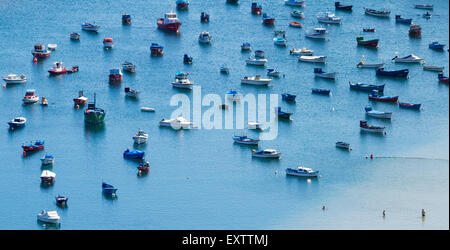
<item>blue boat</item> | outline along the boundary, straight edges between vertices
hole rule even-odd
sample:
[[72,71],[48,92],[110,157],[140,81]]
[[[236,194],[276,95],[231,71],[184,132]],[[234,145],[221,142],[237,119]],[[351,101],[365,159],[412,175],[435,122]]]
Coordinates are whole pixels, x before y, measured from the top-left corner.
[[12,130],[16,128],[21,128],[25,126],[27,119],[23,117],[17,117],[12,120],[8,122],[8,124]]
[[396,15],[395,19],[396,21],[396,23],[400,23],[409,24],[409,26],[412,22],[412,19],[410,19],[402,18],[401,15]]
[[258,144],[260,140],[258,139],[254,139],[249,137],[245,135],[238,136],[234,135],[233,138],[234,142],[242,144],[251,145],[258,145]]
[[312,93],[325,95],[329,95],[330,94],[330,90],[326,89],[313,88],[312,91]]
[[151,55],[156,55],[154,56],[163,55],[164,53],[164,47],[160,45],[157,43],[152,43],[150,47]]
[[193,60],[193,59],[192,57],[187,55],[188,54],[184,54],[183,61],[185,64],[192,64]]
[[118,189],[111,185],[104,182],[102,184],[102,189],[103,193],[110,195],[115,195]]
[[437,41],[434,41],[430,43],[429,46],[430,49],[441,50],[443,50],[445,46],[445,44],[441,44]]
[[290,116],[293,114],[291,113],[285,112],[281,110],[281,107],[276,107],[275,110],[276,115],[280,118],[283,119],[290,119]]
[[128,148],[125,152],[124,150],[123,156],[124,158],[135,159],[143,159],[143,158],[145,154],[145,152],[137,150],[130,151]]
[[131,24],[131,15],[127,14],[123,14],[122,17],[122,23],[125,24]]
[[420,110],[421,104],[412,104],[399,102],[399,104],[398,102],[400,108],[410,109],[419,110]]
[[85,23],[81,24],[82,31],[83,30],[88,31],[97,32],[100,27],[99,25],[88,23]]
[[379,92],[384,92],[384,90],[385,84],[379,85],[375,85],[359,83],[353,83],[353,84],[350,82],[349,81],[350,89],[364,91],[373,92],[371,91],[376,90]]
[[282,100],[284,100],[290,102],[295,102],[296,95],[294,95],[286,93],[282,93],[281,96],[282,96]]
[[396,77],[402,77],[406,78],[408,76],[409,70],[407,69],[391,71],[385,71],[384,68],[378,68],[376,71],[376,75],[379,76]]

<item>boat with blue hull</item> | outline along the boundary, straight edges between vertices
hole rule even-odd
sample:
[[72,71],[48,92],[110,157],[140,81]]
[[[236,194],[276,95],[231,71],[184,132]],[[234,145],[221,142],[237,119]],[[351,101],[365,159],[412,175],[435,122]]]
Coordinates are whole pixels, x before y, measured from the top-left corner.
[[385,68],[378,68],[376,71],[376,75],[378,76],[395,77],[400,77],[405,78],[408,76],[409,72],[409,70],[407,69],[397,70],[391,71],[387,71],[383,69]]
[[104,194],[109,195],[115,196],[118,189],[116,188],[112,185],[108,184],[104,182],[102,184],[102,190]]
[[281,96],[282,96],[282,100],[284,100],[288,102],[295,102],[296,95],[294,95],[286,93],[282,93]]
[[124,158],[133,159],[143,159],[145,154],[145,152],[137,150],[130,151],[129,149],[128,149],[124,151],[123,156]]
[[233,138],[234,142],[241,144],[250,145],[258,145],[258,144],[260,140],[258,139],[254,139],[249,137],[245,135],[236,136],[236,134]]
[[384,90],[385,84],[380,85],[376,85],[360,83],[353,83],[349,82],[350,89],[362,91],[373,92],[371,91],[376,90],[379,92],[384,92]]
[[412,22],[412,18],[406,19],[408,18],[402,18],[401,15],[396,15],[395,17],[396,23],[408,24],[409,26]]
[[429,44],[429,48],[431,49],[438,50],[443,50],[446,45],[445,44],[441,44],[437,41],[433,41]]
[[11,130],[18,128],[20,128],[24,127],[27,121],[27,119],[23,117],[17,117],[8,122],[8,126],[9,125]]
[[421,106],[421,104],[412,104],[408,103],[398,102],[400,108],[408,109],[419,110],[420,110]]
[[313,88],[312,91],[312,93],[317,94],[325,95],[329,95],[330,94],[330,90],[326,89]]
[[98,30],[100,27],[99,25],[88,23],[85,23],[81,24],[82,31],[83,30],[93,32],[98,32]]
[[399,96],[383,96],[379,95],[378,91],[374,90],[373,90],[371,94],[368,97],[369,100],[372,101],[388,102],[397,103]]
[[290,119],[290,115],[291,117],[292,113],[282,111],[281,108],[282,107],[276,107],[275,110],[275,114],[276,114],[278,118],[285,119]]

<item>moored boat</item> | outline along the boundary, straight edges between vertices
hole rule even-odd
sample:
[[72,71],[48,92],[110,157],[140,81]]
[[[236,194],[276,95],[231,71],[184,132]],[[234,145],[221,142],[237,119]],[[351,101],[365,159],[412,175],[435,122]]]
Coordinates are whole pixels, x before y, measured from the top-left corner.
[[336,147],[346,149],[350,149],[350,144],[345,142],[339,141],[335,143]]
[[200,16],[200,19],[202,23],[208,23],[210,19],[210,15],[204,12],[202,12]]
[[328,89],[312,88],[312,93],[317,94],[325,95],[329,95],[330,94],[330,90]]
[[244,42],[241,46],[241,50],[243,51],[247,51],[251,50],[251,46],[250,43],[246,42]]
[[348,11],[352,11],[352,7],[354,6],[350,5],[344,5],[339,2],[335,2],[335,9],[337,10]]
[[373,92],[371,91],[376,90],[379,92],[384,92],[384,90],[385,84],[379,85],[375,85],[360,83],[353,83],[349,82],[350,88],[355,90],[366,91]]
[[191,56],[186,55],[188,54],[184,54],[183,59],[183,63],[186,64],[192,64],[193,60],[193,57]]
[[139,129],[137,134],[134,135],[133,138],[135,144],[144,144],[148,142],[148,136],[149,138],[148,134],[143,131],[144,130]]
[[367,63],[363,61],[361,61],[355,66],[362,68],[377,68],[384,67],[385,63]]
[[155,112],[155,109],[150,107],[142,107],[139,109],[143,112]]
[[80,34],[75,32],[72,32],[69,36],[71,40],[72,40],[76,41],[80,39]]
[[67,70],[64,65],[63,62],[55,62],[52,67],[52,68],[48,70],[49,74],[52,75],[58,75],[67,73]]
[[409,36],[416,37],[421,37],[421,30],[422,30],[421,26],[417,25],[410,25],[409,32]]
[[236,134],[233,138],[234,142],[241,144],[250,145],[258,145],[258,144],[260,140],[258,139],[254,139],[249,137],[245,135],[236,136]]
[[124,159],[125,158],[132,159],[143,159],[145,155],[145,153],[144,151],[136,150],[131,151],[128,149],[126,149],[123,154]]
[[414,7],[418,9],[424,9],[433,10],[434,6],[435,5],[423,4],[415,4]]
[[300,61],[306,62],[319,63],[325,63],[327,58],[326,56],[301,56],[297,59]]
[[302,24],[298,22],[294,22],[296,21],[292,22],[289,22],[289,26],[296,28],[302,28]]
[[267,158],[280,158],[281,154],[282,153],[274,149],[266,149],[258,151],[257,151],[253,149],[252,152],[252,157]]
[[147,160],[145,163],[141,162],[137,168],[139,173],[147,173],[150,169],[150,164]]
[[367,8],[363,8],[365,9],[365,14],[366,14],[379,17],[389,17],[389,16],[391,12],[390,11],[385,9],[377,10]]
[[131,89],[129,86],[126,86],[124,89],[125,95],[129,97],[135,98],[139,98],[138,97],[140,93],[139,91]]
[[27,144],[23,144],[22,147],[24,156],[27,152],[32,152],[41,150],[45,148],[44,141],[36,140],[33,144],[33,142]]
[[261,50],[257,50],[254,52],[255,56],[255,57],[260,58],[264,58],[265,56],[265,52]]
[[281,110],[281,107],[275,107],[275,113],[278,118],[285,119],[290,119],[290,116],[294,113],[285,112]]
[[114,69],[110,69],[109,78],[109,82],[121,82],[122,80],[122,75],[123,75],[121,70],[119,69],[121,68],[112,68]]
[[209,33],[209,32],[204,31],[200,33],[198,37],[199,42],[205,44],[210,44],[212,40],[212,36]]
[[281,96],[282,96],[282,100],[284,100],[288,102],[295,102],[296,95],[294,95],[286,93],[282,93]]
[[92,125],[103,123],[106,113],[103,109],[96,107],[96,95],[94,92],[94,102],[90,103],[88,103],[88,107],[84,112],[84,119],[85,123],[90,124],[94,124]]
[[275,69],[267,69],[267,75],[270,76],[275,77],[279,77],[281,73],[280,71],[276,71]]
[[334,16],[336,15],[334,14],[329,12],[325,12],[323,15],[319,16],[317,16],[317,19],[319,23],[334,24],[340,24],[341,22],[341,17]]
[[263,130],[263,124],[258,122],[249,121],[248,124],[248,129],[255,130]]
[[189,5],[189,1],[187,0],[177,0],[176,3],[178,9],[182,9],[183,10],[188,9]]
[[57,212],[58,211],[49,211],[43,210],[42,212],[37,215],[37,219],[42,222],[46,223],[57,224],[59,223],[60,217]]
[[367,122],[368,121],[362,120],[360,122],[360,127],[361,131],[376,133],[384,133],[385,131],[385,127],[381,126],[368,125]]
[[438,50],[443,50],[446,45],[445,44],[441,44],[437,41],[433,41],[429,44],[429,48],[431,49]]
[[423,65],[423,70],[434,71],[439,72],[443,72],[444,70],[444,66],[441,67],[437,66],[431,66]]
[[294,49],[290,50],[290,54],[293,55],[308,56],[312,56],[314,52],[314,50],[310,50],[305,48],[299,49],[292,48]]
[[152,43],[150,47],[150,51],[152,56],[162,56],[164,53],[164,47],[160,45],[157,43]]
[[369,100],[373,101],[388,102],[397,103],[399,96],[381,96],[379,95],[377,90],[373,90],[371,94],[368,97]]
[[116,188],[112,185],[108,184],[104,182],[102,182],[102,192],[107,195],[110,195],[115,196],[118,189]]
[[160,29],[171,31],[178,32],[181,25],[181,23],[178,18],[176,13],[170,12],[164,14],[164,18],[161,18],[157,19],[157,27]]
[[122,17],[122,24],[130,25],[131,23],[131,15],[127,14],[123,14]]
[[32,55],[36,58],[46,58],[50,56],[50,51],[44,47],[46,46],[42,44],[35,44],[34,46],[34,50],[31,51]]
[[286,47],[287,45],[287,40],[283,37],[275,37],[273,40],[275,45],[282,46]]
[[255,77],[249,77],[245,76],[245,77],[241,79],[241,84],[255,85],[262,86],[266,86],[273,80],[271,79],[267,79],[263,78],[262,79],[260,75],[256,75]]
[[186,78],[184,79],[178,79],[176,78],[174,82],[171,83],[173,87],[178,88],[187,89],[191,89],[191,88],[194,84],[194,82],[188,81],[190,80]]
[[392,115],[392,112],[386,112],[374,110],[371,106],[366,106],[365,109],[366,114],[369,116],[377,118],[386,119],[391,119]]
[[374,28],[363,28],[363,32],[374,32],[377,30]]
[[54,156],[50,155],[46,153],[45,153],[41,159],[39,160],[41,160],[41,164],[44,165],[53,165],[55,160],[54,161]]
[[164,118],[160,121],[159,122],[159,126],[162,127],[172,127],[172,128],[177,130],[180,129],[189,129],[193,127],[193,123],[180,116],[180,117],[175,118],[171,119],[164,119]]
[[113,39],[109,37],[106,37],[105,39],[104,37],[103,44],[104,49],[112,49],[114,44]]
[[275,21],[275,18],[269,16],[265,13],[264,12],[262,17],[263,21],[263,24],[269,25],[273,25]]
[[40,100],[39,95],[38,97],[35,93],[35,90],[27,90],[23,99],[22,100],[24,104],[30,104],[38,102]]
[[328,73],[323,71],[322,68],[314,68],[314,75],[317,77],[328,79],[332,79],[334,80],[336,78],[337,74],[337,72]]
[[284,0],[285,4],[286,5],[291,6],[304,7],[305,1],[301,0]]
[[230,70],[227,66],[223,65],[224,66],[221,66],[219,70],[220,70],[220,73],[227,74],[229,74],[229,70]]
[[420,110],[421,106],[421,104],[413,104],[401,102],[398,102],[400,108],[408,109],[419,110]]
[[79,91],[78,97],[73,99],[74,103],[74,105],[83,105],[87,103],[87,99],[88,99],[87,97],[83,96],[83,91]]
[[7,76],[2,78],[6,83],[8,85],[20,84],[28,82],[26,76],[22,74],[22,75],[19,76],[15,74],[10,74]]
[[93,32],[98,32],[98,31],[100,27],[99,25],[88,23],[84,22],[86,23],[81,24],[81,25],[82,30]]
[[296,169],[288,168],[286,168],[285,173],[286,171],[286,175],[301,177],[318,177],[319,175],[319,171],[315,171],[309,168],[303,167],[304,166],[300,166]]
[[123,63],[122,64],[122,68],[124,72],[134,73],[135,71],[136,66],[133,63],[126,61]]
[[395,17],[396,23],[398,23],[409,24],[409,26],[412,22],[412,18],[406,19],[408,18],[402,18],[401,15],[396,15]]
[[55,197],[56,204],[60,206],[64,206],[67,205],[68,199],[68,197],[63,196],[59,195]]
[[267,59],[263,58],[258,59],[249,57],[246,61],[246,64],[249,65],[260,66],[264,66],[268,61]]
[[449,77],[443,75],[443,73],[439,73],[438,76],[438,78],[439,82],[448,84],[449,82]]
[[15,117],[15,118],[8,122],[8,126],[9,125],[11,130],[18,128],[20,128],[24,127],[27,121],[28,120],[24,117]]
[[258,2],[252,2],[251,5],[251,13],[253,14],[257,14],[259,15],[262,11],[262,5],[257,3]]
[[242,99],[242,95],[235,90],[231,90],[226,93],[226,95],[227,99],[231,101],[238,101]]
[[361,46],[372,47],[378,47],[378,45],[379,39],[376,39],[366,40],[362,37],[361,36],[356,38],[357,44]]
[[46,183],[50,183],[54,182],[56,175],[54,172],[47,170],[43,170],[40,177],[41,178],[41,182]]
[[421,58],[413,54],[411,54],[409,55],[404,57],[400,57],[396,56],[395,57],[391,59],[393,60],[397,63],[419,63],[424,60]]
[[382,67],[381,67],[376,70],[376,75],[379,76],[396,77],[401,77],[405,78],[408,76],[409,70],[407,69],[397,70],[391,71],[387,71]]
[[290,15],[295,18],[300,18],[304,19],[305,17],[304,13],[300,11],[296,10],[295,10],[291,12]]
[[319,39],[325,39],[328,33],[328,31],[324,28],[315,28],[304,35],[308,38]]

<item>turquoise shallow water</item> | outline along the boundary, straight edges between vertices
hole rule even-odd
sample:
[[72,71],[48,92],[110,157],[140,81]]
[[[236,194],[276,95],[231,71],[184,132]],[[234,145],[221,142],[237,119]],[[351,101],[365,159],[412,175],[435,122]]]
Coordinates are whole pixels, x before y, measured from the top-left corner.
[[[448,45],[448,1],[429,0],[436,6],[431,19],[427,20],[419,16],[425,11],[412,8],[411,1],[346,1],[354,5],[353,13],[335,12],[344,19],[341,26],[328,26],[330,41],[321,42],[304,39],[305,31],[318,26],[315,14],[328,10],[334,11],[333,1],[306,1],[304,29],[288,28],[290,8],[281,1],[261,1],[264,10],[276,18],[275,28],[262,26],[260,17],[250,14],[250,1],[243,1],[237,6],[226,5],[224,1],[193,1],[189,10],[177,13],[183,24],[179,36],[156,30],[155,20],[168,11],[175,10],[175,1],[134,1],[132,5],[125,1],[33,1],[4,1],[0,7],[0,76],[15,73],[28,75],[29,80],[26,85],[0,89],[0,116],[5,128],[0,134],[0,155],[3,180],[0,184],[0,213],[9,215],[0,219],[1,229],[42,229],[42,225],[36,222],[36,214],[43,209],[56,209],[61,216],[61,229],[338,229],[448,229],[449,193],[448,130],[449,86],[437,83],[437,73],[422,70],[420,65],[393,64],[390,59],[396,55],[403,56],[413,53],[425,59],[428,65],[445,66],[445,75],[449,73],[448,51],[437,52],[427,48],[432,38]],[[158,120],[169,117],[174,108],[169,106],[170,97],[180,92],[170,87],[175,71],[190,71],[192,81],[202,86],[202,94],[225,94],[231,87],[243,93],[278,94],[285,91],[298,95],[296,104],[281,103],[282,108],[294,114],[290,123],[280,122],[277,140],[261,142],[261,148],[277,148],[284,154],[279,161],[252,160],[249,148],[233,144],[231,137],[238,130],[208,130],[176,131],[158,128]],[[368,103],[366,94],[348,90],[348,81],[386,84],[385,95],[400,95],[400,101],[424,104],[420,112],[399,109],[396,105],[373,103],[375,109],[395,112],[391,123],[367,118],[372,123],[387,126],[387,136],[360,134],[359,119],[366,119],[363,109]],[[244,60],[250,55],[240,52],[240,44],[249,41],[254,49],[264,49],[270,66],[283,72],[285,77],[273,81],[273,86],[268,88],[241,86],[239,80],[243,75],[265,74],[264,69],[245,66]],[[40,153],[23,158],[20,146],[26,141],[44,139],[49,152],[57,158],[52,170],[57,174],[55,184],[49,188],[40,188]],[[90,99],[97,92],[97,104],[107,112],[104,128],[91,129],[84,126],[82,109],[74,110],[72,100],[82,88]],[[332,82],[313,78],[313,65],[299,62],[287,52],[294,47],[307,47],[329,58],[324,70],[339,72],[338,80]],[[136,175],[136,163],[122,159],[122,152],[127,148],[133,148],[132,137],[140,127],[150,135],[149,145],[141,146],[151,164],[151,173],[143,178]],[[372,69],[361,70],[354,67],[364,54],[369,62],[385,61],[387,69],[410,68],[410,78],[404,81],[377,77]],[[136,75],[125,75],[121,87],[109,86],[107,78],[109,68],[120,66],[126,59],[138,65]],[[320,170],[323,178],[310,181],[284,176],[284,168],[300,165]],[[355,39],[363,27],[375,26],[377,32],[363,36],[380,38],[379,48],[375,50],[357,47]],[[55,43],[59,46],[49,59],[33,63],[30,51],[35,43]],[[410,17],[423,28],[421,39],[409,39],[407,25],[395,24],[394,14]],[[65,62],[66,66],[80,65],[80,73],[49,78],[47,71],[56,60]],[[21,99],[28,88],[36,89],[38,95],[47,97],[50,104],[46,109],[38,105],[22,106]],[[68,34],[80,31],[80,23],[93,20],[102,27],[98,35],[81,32],[81,42],[70,42]],[[384,19],[364,15],[363,7],[392,9],[391,19]],[[288,48],[275,47],[272,40],[274,28],[287,30]],[[10,132],[5,123],[17,115],[28,118],[27,128]],[[101,194],[102,179],[118,187],[118,198],[110,201]],[[165,45],[165,55],[160,58],[150,58],[149,47],[153,41]],[[127,99],[122,91],[125,84],[142,91],[139,102]],[[198,46],[197,35],[205,29],[213,35],[212,46]],[[377,156],[402,156],[447,159],[439,160],[396,158],[364,159],[370,152]],[[65,209],[56,208],[54,197],[59,194],[69,196],[69,206]],[[333,94],[329,97],[310,95],[312,87],[329,88]],[[339,140],[348,141],[353,147],[351,153],[336,149],[334,143]],[[103,37],[112,37],[116,45],[112,51],[103,51],[102,44]],[[132,15],[133,23],[129,27],[121,25],[121,15],[126,12]],[[225,63],[231,68],[230,76],[219,75],[218,68]],[[203,10],[211,15],[211,23],[201,24],[199,18]],[[181,58],[185,52],[194,57],[193,65],[184,65]],[[156,113],[140,113],[140,106],[155,107]],[[424,221],[419,214],[422,207],[428,212]],[[383,209],[388,211],[385,219],[380,215]]]

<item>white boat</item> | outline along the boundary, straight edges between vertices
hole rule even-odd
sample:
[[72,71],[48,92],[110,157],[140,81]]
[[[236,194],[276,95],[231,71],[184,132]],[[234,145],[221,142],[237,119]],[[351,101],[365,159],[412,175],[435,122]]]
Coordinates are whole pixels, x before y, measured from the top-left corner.
[[228,100],[233,101],[238,101],[242,99],[242,95],[238,93],[238,92],[234,90],[231,90],[227,92],[226,96]]
[[48,44],[47,47],[49,50],[54,50],[52,51],[56,50],[57,46],[57,44]]
[[178,118],[168,119],[162,119],[159,123],[160,126],[163,127],[171,127],[174,129],[190,129],[193,124],[193,123],[186,120],[185,118],[181,117],[176,117]]
[[270,76],[275,77],[279,77],[281,73],[280,71],[276,71],[273,69],[267,69],[267,75]]
[[255,53],[255,57],[262,58],[266,57],[265,56],[265,55],[264,51],[260,50],[256,50]]
[[205,32],[201,32],[198,37],[199,42],[202,43],[208,44],[211,43],[212,37],[208,32],[204,31]]
[[155,109],[150,107],[141,107],[140,110],[144,112],[155,112]]
[[138,133],[137,134],[133,136],[134,143],[139,144],[143,144],[147,143],[148,139],[148,134],[143,131],[144,130],[139,129]]
[[321,68],[314,68],[314,71],[315,77],[325,78],[328,79],[332,79],[334,80],[336,78],[337,74],[337,72],[328,73],[323,71]]
[[171,83],[173,87],[186,89],[190,89],[194,83],[195,82],[192,82],[187,79],[175,79],[175,81]]
[[329,12],[325,12],[323,16],[317,16],[317,19],[319,23],[336,24],[340,24],[341,22],[341,17],[334,16],[336,15],[334,14]]
[[40,160],[41,160],[42,165],[53,165],[54,163],[54,158],[53,156],[46,153]]
[[290,54],[293,55],[310,56],[312,56],[314,52],[314,50],[309,50],[305,48],[299,49],[295,49],[295,48],[291,50],[290,49]]
[[305,1],[299,0],[285,0],[284,3],[285,1],[285,5],[292,6],[303,6],[305,3]]
[[339,141],[340,142],[336,142],[336,147],[346,149],[350,149],[350,144],[345,142]]
[[258,145],[258,144],[260,140],[258,139],[249,138],[249,137],[245,135],[240,135],[242,136],[233,136],[234,143],[235,142],[240,144],[251,145]]
[[37,219],[40,221],[48,223],[56,224],[59,222],[60,218],[60,217],[57,212],[58,211],[47,211],[43,210],[42,212],[37,215]]
[[27,90],[25,95],[23,99],[22,99],[25,105],[26,104],[30,104],[38,102],[40,98],[38,97],[40,96],[35,95],[35,90]]
[[385,131],[385,127],[379,126],[369,125],[368,126],[367,121],[360,121],[360,127],[361,131],[363,131],[373,133],[384,133]]
[[312,169],[301,166],[300,165],[297,169],[287,168],[286,171],[286,175],[296,176],[303,177],[318,177],[319,175],[319,171],[313,171]]
[[266,86],[273,80],[271,79],[267,79],[263,78],[262,79],[260,75],[256,75],[255,77],[249,77],[245,76],[245,77],[241,79],[241,84],[255,85]]
[[252,150],[252,155],[253,157],[266,158],[279,158],[281,156],[281,152],[278,151],[274,149],[263,149],[265,150],[255,151],[257,150]]
[[248,124],[248,129],[257,130],[263,130],[263,125],[262,123],[249,121]]
[[273,40],[275,45],[282,46],[287,46],[287,40],[285,38],[281,37],[275,37]]
[[309,38],[318,39],[324,39],[326,38],[328,33],[326,29],[324,28],[315,28],[309,32],[305,34],[305,37]]
[[368,106],[366,108],[365,106],[365,111],[368,116],[371,116],[377,118],[387,119],[391,119],[392,115],[392,112],[385,112],[374,110],[372,107]]
[[44,172],[43,170],[40,177],[42,182],[53,182],[56,176],[57,175],[53,172],[48,170],[44,170]]
[[264,66],[268,61],[268,60],[264,58],[258,59],[253,58],[249,57],[246,61],[246,64],[249,65],[260,66]]
[[300,61],[306,62],[319,63],[324,63],[326,62],[326,58],[328,57],[324,56],[301,56],[297,59]]
[[372,63],[372,64],[364,62],[365,61],[361,61],[355,66],[362,68],[380,68],[384,67],[385,63]]
[[8,76],[4,77],[3,78],[7,85],[11,85],[16,84],[26,83],[27,80],[25,75],[17,76],[19,75],[13,74],[9,74]]
[[389,17],[389,16],[391,12],[391,11],[384,9],[380,10],[376,10],[367,8],[363,8],[365,9],[365,14],[366,14],[379,17]]
[[138,96],[140,92],[136,90],[131,89],[131,88],[127,86],[124,88],[125,94],[126,96],[134,98],[138,98]]
[[295,18],[303,18],[305,17],[303,12],[296,10],[295,10],[291,12],[290,15]]
[[12,130],[16,128],[19,128],[24,127],[27,121],[28,120],[24,117],[15,117],[15,118],[8,122],[8,124]]
[[421,58],[412,54],[410,55],[403,57],[401,57],[395,56],[392,60],[397,63],[418,63],[424,60]]
[[423,65],[423,70],[433,71],[442,72],[444,71],[444,67],[442,66],[443,67],[433,66],[429,66]]

